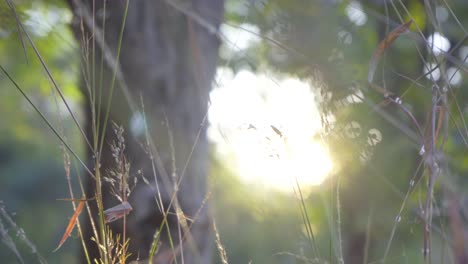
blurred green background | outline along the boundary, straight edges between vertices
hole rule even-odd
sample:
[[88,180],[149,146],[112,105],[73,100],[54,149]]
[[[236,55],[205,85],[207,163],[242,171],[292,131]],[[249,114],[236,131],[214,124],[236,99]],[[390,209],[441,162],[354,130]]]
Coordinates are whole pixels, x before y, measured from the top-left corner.
[[[248,70],[253,72],[289,75],[314,84],[323,124],[322,137],[328,145],[335,169],[325,182],[312,188],[301,201],[295,194],[257,188],[240,180],[217,153],[213,144],[210,188],[215,220],[230,263],[339,263],[342,256],[345,263],[380,263],[391,240],[387,263],[422,263],[424,204],[426,200],[428,171],[424,165],[418,170],[422,157],[418,154],[425,142],[415,137],[415,125],[399,107],[383,105],[384,96],[366,84],[371,57],[379,42],[393,29],[409,19],[414,20],[410,33],[403,34],[382,56],[373,81],[403,99],[403,104],[420,123],[424,130],[430,128],[427,116],[431,113],[432,87],[436,85],[447,94],[447,118],[438,147],[441,172],[436,181],[433,201],[432,252],[433,263],[460,263],[456,255],[467,250],[464,242],[454,238],[453,233],[465,234],[468,209],[466,193],[468,165],[466,116],[468,96],[466,74],[468,5],[466,1],[371,1],[288,1],[284,0],[242,1],[227,0],[226,4],[225,27],[233,26],[242,33],[252,29],[260,40],[244,49],[236,48],[236,41],[225,39],[220,55],[220,66],[229,68],[234,72]],[[0,77],[0,196],[1,204],[49,263],[75,263],[79,240],[75,232],[58,252],[52,254],[73,212],[69,202],[56,200],[69,197],[63,162],[63,150],[60,142],[5,76]],[[60,1],[23,1],[13,1],[27,30],[79,119],[86,104],[78,89],[80,51],[68,27],[72,15],[65,4]],[[44,71],[30,46],[24,51],[17,31],[15,19],[5,0],[0,3],[0,63],[54,125],[60,130],[77,153],[84,153],[77,129],[63,105],[59,102]],[[17,231],[0,217],[26,263],[37,263],[37,258],[17,235]],[[1,263],[16,263],[15,255],[4,242],[0,247]],[[451,46],[439,55],[431,46],[447,40]],[[76,190],[79,166],[72,163],[72,182]],[[423,75],[432,63],[441,63],[429,79]],[[430,42],[436,31],[445,37]],[[359,97],[357,104],[352,102],[353,95]],[[306,225],[302,213],[305,208],[307,215]],[[215,253],[215,263],[221,262]],[[313,241],[308,230],[313,230]]]

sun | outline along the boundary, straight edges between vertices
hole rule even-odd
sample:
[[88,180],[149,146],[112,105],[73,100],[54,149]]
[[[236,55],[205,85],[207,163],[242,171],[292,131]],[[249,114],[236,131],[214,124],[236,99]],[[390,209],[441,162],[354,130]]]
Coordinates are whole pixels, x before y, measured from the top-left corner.
[[209,138],[215,143],[218,154],[228,160],[229,165],[242,180],[249,184],[254,184],[281,191],[292,192],[298,183],[302,189],[321,184],[328,176],[334,167],[325,144],[317,139],[321,129],[320,117],[315,103],[314,96],[309,84],[296,79],[286,78],[275,80],[266,75],[257,75],[248,71],[240,71],[235,75],[228,69],[218,70],[219,86],[212,91],[210,95],[211,103],[209,111]]

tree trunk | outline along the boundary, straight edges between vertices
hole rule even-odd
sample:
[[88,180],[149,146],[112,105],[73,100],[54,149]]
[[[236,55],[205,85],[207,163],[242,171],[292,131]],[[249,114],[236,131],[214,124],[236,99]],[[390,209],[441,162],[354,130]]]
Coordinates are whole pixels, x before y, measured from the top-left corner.
[[[158,256],[158,263],[168,263],[171,259],[164,257],[176,251],[178,258],[184,258],[185,263],[211,263],[211,224],[208,207],[205,203],[208,154],[208,145],[206,137],[206,116],[210,87],[216,68],[219,41],[216,34],[209,31],[209,26],[217,30],[222,19],[223,0],[164,1],[160,0],[131,0],[129,4],[122,40],[119,63],[121,74],[117,72],[116,87],[113,94],[109,119],[124,127],[126,132],[126,155],[131,167],[130,176],[138,178],[138,184],[128,199],[133,208],[127,219],[126,233],[130,240],[131,259],[146,259],[156,231],[163,221],[163,215],[156,202],[160,193],[166,211],[171,201],[172,194],[176,191],[178,199],[172,202],[168,223],[175,251],[171,250],[167,232],[163,235]],[[83,68],[89,67],[90,72],[83,81],[83,91],[90,97],[84,84],[96,87],[96,112],[100,112],[102,122],[106,108],[106,102],[111,95],[110,91],[115,62],[112,66],[112,58],[117,58],[119,38],[127,2],[123,0],[107,1],[104,10],[104,1],[82,0],[68,0],[75,16],[72,27],[77,38],[81,43],[81,51],[90,58],[82,62]],[[101,158],[101,172],[105,174],[116,166],[109,145],[115,138],[112,126],[108,123]],[[85,227],[85,239],[92,258],[99,258],[99,253],[95,243],[90,240],[93,234],[89,222]],[[103,188],[104,208],[108,208],[120,203],[110,193],[106,184]],[[91,107],[86,107],[88,112],[87,127],[88,137],[92,138],[93,121]],[[94,179],[88,177],[87,195],[92,198],[95,194]],[[113,231],[122,233],[122,220],[110,225]],[[183,222],[177,219],[186,219],[190,232],[183,231]],[[94,16],[97,29],[93,32],[89,18]],[[100,71],[101,55],[104,55],[104,71]],[[145,133],[143,118],[144,115],[149,133]],[[99,40],[99,32],[103,33],[105,43]],[[93,40],[95,44],[95,60],[93,61]],[[202,26],[197,17],[208,23]],[[180,206],[185,218],[176,210]],[[149,184],[144,183],[141,176],[149,180]],[[146,134],[153,144],[147,144]],[[172,5],[183,1],[183,6]],[[101,86],[99,76],[104,76]],[[102,28],[104,18],[106,28]],[[100,88],[102,92],[99,106]],[[94,218],[98,214],[94,208]],[[180,185],[174,184],[180,180]]]

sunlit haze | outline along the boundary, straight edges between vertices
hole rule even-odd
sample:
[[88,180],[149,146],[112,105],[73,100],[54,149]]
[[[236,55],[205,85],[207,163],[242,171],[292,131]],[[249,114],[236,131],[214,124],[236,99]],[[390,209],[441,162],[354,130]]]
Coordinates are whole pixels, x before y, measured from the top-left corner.
[[309,84],[296,79],[288,78],[277,78],[271,75],[257,75],[248,71],[241,71],[234,75],[230,69],[222,68],[218,70],[217,87],[211,92],[210,99],[209,119],[210,123],[209,134],[210,139],[216,144],[217,155],[247,184],[254,184],[283,191],[292,191],[297,178],[301,188],[305,188],[322,183],[332,169],[332,163],[325,146],[318,135],[321,128],[320,117],[314,100],[314,96]]

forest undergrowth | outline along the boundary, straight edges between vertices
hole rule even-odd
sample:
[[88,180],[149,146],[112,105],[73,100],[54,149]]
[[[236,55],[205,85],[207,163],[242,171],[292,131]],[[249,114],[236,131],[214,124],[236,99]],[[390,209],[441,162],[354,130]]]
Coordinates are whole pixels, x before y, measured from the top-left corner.
[[[361,263],[402,263],[417,260],[423,263],[467,263],[466,230],[465,165],[468,130],[466,123],[466,81],[454,82],[456,78],[466,77],[468,52],[463,59],[456,54],[466,47],[467,31],[461,21],[466,20],[448,1],[422,1],[424,23],[420,13],[412,14],[413,7],[401,1],[383,1],[379,11],[355,1],[346,6],[364,13],[374,22],[374,44],[364,35],[349,21],[328,50],[319,60],[294,37],[301,21],[293,4],[284,10],[286,19],[280,21],[287,28],[279,33],[268,31],[268,25],[259,25],[262,30],[253,31],[245,26],[245,21],[275,20],[260,12],[253,20],[251,12],[233,19],[227,8],[225,24],[261,39],[261,51],[254,55],[237,47],[237,43],[192,10],[176,1],[165,0],[167,5],[187,17],[191,22],[217,35],[225,47],[234,51],[232,57],[222,58],[219,67],[230,68],[240,59],[258,64],[258,69],[269,68],[271,73],[283,70],[309,82],[314,89],[321,114],[322,130],[317,137],[330,151],[337,168],[324,184],[325,193],[311,196],[320,199],[325,212],[325,223],[318,225],[310,208],[313,201],[305,195],[299,181],[294,187],[294,198],[301,221],[306,250],[277,254],[292,256],[296,263],[358,263],[352,257],[359,254]],[[178,190],[191,157],[184,161],[185,167],[177,168],[174,147],[171,154],[171,171],[166,170],[148,127],[144,128],[145,136],[141,146],[148,154],[156,185],[139,171],[127,156],[127,132],[122,124],[114,123],[110,115],[114,89],[122,89],[130,109],[143,113],[143,120],[147,120],[143,99],[132,96],[119,62],[120,44],[124,35],[129,1],[123,1],[126,6],[122,21],[118,47],[114,55],[104,39],[106,24],[97,25],[93,14],[83,5],[80,24],[93,30],[92,38],[79,40],[89,49],[79,51],[83,63],[80,70],[85,88],[86,107],[91,112],[92,132],[91,138],[67,100],[16,9],[14,1],[5,0],[9,14],[14,20],[14,31],[28,61],[37,60],[50,83],[53,99],[57,105],[63,105],[78,134],[90,157],[82,157],[70,143],[63,120],[51,120],[16,78],[1,63],[2,78],[6,78],[28,103],[37,117],[45,123],[57,138],[62,152],[65,176],[68,186],[69,198],[62,199],[71,204],[70,219],[62,219],[68,224],[55,251],[59,251],[77,229],[87,263],[96,263],[89,257],[79,217],[89,217],[100,258],[97,263],[127,263],[132,254],[127,249],[131,242],[126,233],[128,215],[133,213],[129,199],[138,183],[157,189],[154,199],[163,217],[162,224],[154,233],[147,259],[138,260],[134,263],[184,263],[184,249],[196,246],[191,234],[192,225],[199,215],[187,216],[180,205]],[[20,249],[25,247],[36,256],[39,263],[48,263],[23,229],[16,224],[3,201],[0,205],[0,232],[3,243],[16,257],[19,263],[26,263]],[[434,35],[450,30],[440,20],[435,10],[442,7],[462,35],[448,50],[442,50]],[[218,229],[219,221],[213,216],[211,230],[218,255],[215,262],[228,263],[230,249],[223,244],[223,234]],[[109,144],[112,151],[114,169],[107,171],[100,170],[104,145]],[[345,59],[358,47],[349,48],[351,40],[373,48],[365,58],[360,51],[353,63]],[[406,254],[403,235],[411,228],[411,239],[418,240],[420,251]],[[107,98],[103,97],[103,76],[96,76],[94,72],[103,72],[104,66],[113,70]],[[279,51],[287,58],[284,65],[272,65],[270,54]],[[120,202],[114,206],[104,205],[103,189]],[[170,233],[168,249],[160,250],[162,236],[165,232]],[[121,220],[121,233],[115,233],[109,226],[110,222]],[[88,196],[85,190],[88,179],[96,186],[94,195]],[[353,236],[353,223],[361,228],[362,236],[357,243]],[[168,221],[172,217],[176,218],[178,233],[173,235]],[[286,4],[264,1],[258,5],[281,8]],[[170,146],[175,144],[171,127],[166,125]],[[352,200],[356,192],[376,195]],[[209,190],[202,207],[211,202],[213,190]],[[165,192],[172,194],[168,205],[160,195]],[[271,124],[280,139],[288,136]],[[98,218],[92,217],[91,202],[98,210]],[[405,153],[391,147],[404,144]],[[112,127],[114,135],[105,134],[107,125]],[[361,65],[355,74],[352,69],[357,60]],[[398,167],[405,168],[406,175],[392,175],[401,171]],[[358,217],[355,224],[350,217],[366,212]],[[319,4],[309,4],[313,7],[327,9]],[[404,221],[411,222],[411,227],[402,226]],[[260,61],[258,53],[268,58]],[[206,117],[201,127],[209,125]],[[174,184],[157,185],[166,181]],[[245,3],[250,8],[256,3]],[[412,63],[408,68],[405,59]],[[374,230],[385,225],[382,231]],[[380,192],[387,196],[379,198]],[[111,1],[103,6],[115,4]],[[369,181],[370,175],[377,175]]]

